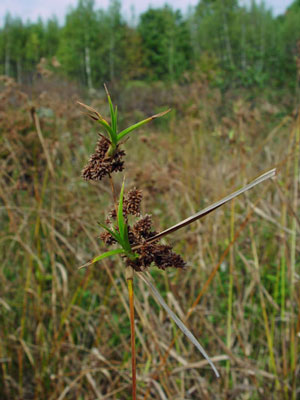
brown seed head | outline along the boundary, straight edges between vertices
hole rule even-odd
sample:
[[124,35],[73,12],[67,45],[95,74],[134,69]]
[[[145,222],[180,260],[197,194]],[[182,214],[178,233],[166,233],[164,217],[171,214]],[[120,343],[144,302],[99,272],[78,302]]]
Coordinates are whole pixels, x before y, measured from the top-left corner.
[[127,214],[133,215],[135,216],[139,216],[141,211],[140,209],[142,198],[142,191],[135,188],[135,189],[130,190],[124,201],[124,207],[126,210]]
[[[146,240],[152,237],[157,233],[152,228],[152,219],[150,215],[146,215],[140,218],[133,226],[128,226],[128,236],[131,247],[136,249],[133,251],[139,256],[135,259],[131,259],[127,256],[123,256],[127,266],[130,266],[137,271],[141,271],[149,267],[154,264],[159,268],[164,270],[169,267],[181,268],[185,268],[185,263],[181,256],[173,252],[171,246],[167,245],[159,244],[159,239],[149,244]],[[142,197],[142,191],[132,188],[124,199],[123,213],[128,224],[127,218],[129,214],[134,215],[140,215],[140,208]],[[113,244],[113,238],[106,232],[105,232],[99,236],[104,240],[106,244]],[[116,219],[116,211],[113,207],[110,212],[107,220],[111,223],[111,219]]]
[[184,261],[181,256],[177,254],[172,251],[172,247],[168,245],[166,245],[156,244],[154,250],[154,261],[158,268],[165,270],[167,267],[184,268],[185,268],[186,265]]
[[99,236],[101,240],[103,240],[106,245],[111,245],[115,243],[116,243],[116,241],[109,232],[105,231],[103,232],[99,235]]
[[148,267],[153,263],[160,269],[164,270],[169,267],[179,268],[184,269],[186,265],[184,261],[181,256],[177,254],[172,251],[172,247],[168,245],[164,245],[156,243],[150,243],[144,242],[135,252],[140,256],[136,259],[132,260],[126,257],[126,265],[130,266],[137,271],[141,271]]
[[136,236],[142,238],[146,239],[154,235],[155,233],[156,232],[151,232],[152,228],[152,219],[150,215],[146,215],[146,216],[142,218],[137,222],[133,225],[133,231]]
[[122,150],[116,150],[112,156],[107,156],[107,152],[109,148],[110,144],[109,140],[103,136],[101,136],[98,141],[96,148],[95,153],[91,155],[88,163],[85,167],[82,172],[82,177],[86,180],[101,180],[104,176],[109,175],[113,172],[122,171],[124,168],[124,162],[122,158],[126,153]]
[[[125,218],[129,215],[139,216],[140,214],[140,206],[142,198],[142,190],[133,189],[128,192],[128,194],[124,196],[123,205],[123,214]],[[115,219],[117,218],[117,214],[115,206],[110,210],[109,214],[109,218]]]

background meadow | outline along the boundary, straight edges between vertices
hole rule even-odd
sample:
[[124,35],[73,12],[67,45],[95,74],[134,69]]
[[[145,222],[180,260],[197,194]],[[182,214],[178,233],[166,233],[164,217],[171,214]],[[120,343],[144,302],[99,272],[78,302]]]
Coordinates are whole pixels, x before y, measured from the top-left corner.
[[[278,167],[278,178],[257,187],[203,219],[165,238],[187,262],[187,271],[170,269],[165,272],[153,267],[151,273],[159,290],[169,305],[188,326],[212,358],[222,375],[217,381],[208,365],[154,301],[146,286],[139,280],[135,281],[138,399],[295,399],[299,397],[299,346],[300,324],[299,301],[299,153],[300,3],[296,0],[285,14],[276,18],[263,5],[241,6],[234,0],[203,1],[186,17],[168,7],[147,10],[134,26],[123,20],[118,1],[112,1],[109,10],[97,10],[91,1],[81,1],[69,12],[63,26],[54,19],[28,23],[8,16],[0,31],[0,163],[0,207],[1,227],[0,250],[0,399],[131,399],[129,305],[123,264],[117,256],[79,271],[79,266],[106,249],[98,236],[102,230],[96,221],[103,221],[111,204],[111,192],[108,179],[97,183],[85,182],[80,175],[97,141],[99,126],[84,116],[76,101],[84,101],[108,118],[109,110],[102,84],[106,82],[118,109],[120,129],[170,107],[170,113],[132,133],[126,144],[126,187],[143,189],[143,213],[152,214],[156,230],[161,231],[237,189],[268,169]],[[123,182],[116,174],[118,191]]]

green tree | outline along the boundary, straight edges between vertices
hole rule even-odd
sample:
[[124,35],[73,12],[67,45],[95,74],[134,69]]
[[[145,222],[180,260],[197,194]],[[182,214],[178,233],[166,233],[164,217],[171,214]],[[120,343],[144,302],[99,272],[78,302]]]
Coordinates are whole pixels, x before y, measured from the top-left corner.
[[58,50],[59,46],[61,31],[58,21],[56,17],[52,17],[54,18],[49,19],[46,24],[45,26],[44,43],[43,48],[45,53],[44,56],[48,57],[52,57],[56,55]]
[[196,58],[200,56],[202,52],[206,52],[215,53],[218,57],[223,67],[229,69],[234,67],[235,63],[233,51],[234,51],[234,43],[235,39],[233,27],[236,23],[238,7],[238,0],[201,0],[197,6],[193,18],[193,25],[194,29],[193,36],[197,44],[194,48],[196,54]]
[[29,81],[32,81],[35,73],[36,66],[44,55],[45,54],[44,43],[44,24],[40,18],[36,23],[28,23],[26,27],[26,37],[24,49],[24,66],[26,77]]
[[286,84],[287,82],[292,86],[294,86],[297,78],[297,73],[296,58],[300,56],[297,45],[300,41],[300,0],[295,0],[291,6],[288,9],[284,16],[280,17],[277,22],[278,36],[278,50],[276,62],[277,67],[276,69],[278,82],[282,85]]
[[26,80],[31,81],[35,76],[36,67],[42,58],[50,60],[56,55],[61,64],[61,69],[66,76],[90,88],[102,87],[103,82],[120,82],[132,79],[175,81],[180,79],[184,72],[194,69],[209,80],[222,85],[223,89],[229,86],[286,86],[294,87],[298,78],[296,62],[299,58],[300,24],[300,0],[295,0],[283,16],[275,18],[263,2],[259,4],[253,0],[249,6],[244,8],[238,0],[200,0],[194,10],[185,18],[177,11],[168,6],[157,9],[150,9],[141,15],[137,27],[130,26],[122,17],[120,0],[110,0],[108,10],[95,9],[94,0],[78,0],[77,6],[68,12],[64,26],[60,27],[56,18],[52,18],[47,21],[24,22],[7,14],[0,30],[0,73],[15,77],[20,83]]
[[188,27],[185,21],[183,21],[180,11],[173,11],[168,5],[161,9],[150,9],[141,15],[140,21],[138,26],[138,30],[141,36],[144,53],[144,66],[147,72],[147,76],[152,79],[171,80],[178,79],[185,70],[190,67],[191,59],[191,51]]
[[218,59],[217,66],[221,68],[225,74],[226,80],[226,85],[246,86],[255,85],[263,85],[270,77],[270,73],[272,69],[273,58],[276,52],[276,24],[271,12],[267,9],[263,3],[258,6],[253,0],[249,8],[240,6],[237,0],[201,0],[196,8],[194,15],[192,15],[189,22],[191,29],[192,44],[195,62],[202,63],[202,57],[207,58],[207,53],[211,59]]
[[96,11],[94,9],[94,0],[79,0],[77,8],[71,10],[66,17],[66,23],[62,30],[58,53],[58,57],[61,62],[64,72],[70,77],[77,80],[91,88],[93,87],[92,70],[92,58],[96,40],[95,39],[99,30]]
[[122,17],[121,12],[121,4],[119,0],[110,0],[109,8],[106,12],[102,11],[99,11],[98,17],[101,28],[99,32],[98,41],[99,43],[96,50],[96,56],[98,61],[97,78],[98,85],[102,85],[104,81],[113,81],[122,79],[126,74],[127,67],[125,54],[125,50],[131,44],[126,42],[127,26]]
[[142,77],[145,73],[145,69],[143,65],[143,50],[142,39],[139,33],[136,29],[126,26],[124,30],[124,36],[122,46],[123,51],[124,55],[123,62],[124,66],[122,72],[122,79],[128,80]]

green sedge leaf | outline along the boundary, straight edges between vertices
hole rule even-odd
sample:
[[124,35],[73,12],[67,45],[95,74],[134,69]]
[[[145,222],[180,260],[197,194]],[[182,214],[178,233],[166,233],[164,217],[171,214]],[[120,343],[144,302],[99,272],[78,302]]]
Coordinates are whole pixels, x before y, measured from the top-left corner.
[[132,256],[132,252],[128,237],[128,231],[126,223],[125,226],[125,237],[121,237],[121,236],[118,231],[114,230],[111,229],[104,224],[100,222],[99,221],[99,225],[104,229],[108,231],[112,236],[119,244],[123,249],[124,253],[125,253],[130,257]]
[[118,221],[118,225],[122,242],[124,239],[125,223],[123,213],[123,202],[124,184],[124,180],[122,186],[120,193],[118,209],[117,217]]
[[109,124],[106,120],[102,119],[98,119],[98,121],[110,134],[112,131],[112,130]]
[[137,253],[133,253],[132,251],[130,252],[126,252],[126,255],[129,259],[134,260],[140,257],[139,256]]
[[116,241],[120,244],[122,244],[122,240],[120,234],[117,232],[112,230],[104,224],[100,222],[99,221],[99,225],[104,229],[109,232]]
[[79,269],[81,269],[89,266],[96,262],[108,257],[119,254],[125,253],[124,249],[113,249],[115,250],[108,251],[100,255],[95,257],[87,263],[79,267]]
[[117,122],[118,110],[116,105],[115,110],[115,131],[117,137]]
[[77,102],[80,106],[84,107],[88,111],[87,115],[91,118],[97,121],[107,129],[111,129],[108,123],[102,116],[98,111],[91,107],[83,103],[79,102]]
[[104,121],[107,122],[98,111],[91,107],[85,104],[78,101],[77,102],[77,103],[88,111],[88,115],[92,118],[96,120],[100,120],[99,119]]
[[116,117],[113,105],[111,99],[110,95],[107,88],[105,84],[104,85],[104,86],[108,100],[109,104],[110,111],[111,117],[111,125],[112,131],[114,136],[117,136],[116,127]]
[[120,194],[117,219],[118,217],[118,224],[121,240],[122,247],[126,250],[127,255],[130,257],[132,256],[132,251],[128,235],[128,227],[125,221],[123,214],[123,207],[124,187],[124,182],[123,182]]
[[81,106],[83,107],[88,111],[87,115],[91,118],[96,121],[104,127],[107,132],[112,143],[116,146],[117,144],[117,135],[116,131],[113,131],[113,130],[109,124],[102,116],[98,111],[91,107],[86,105],[86,104],[80,102],[76,102]]
[[132,252],[131,247],[129,240],[128,231],[128,227],[125,223],[124,236],[124,245],[123,247],[127,249],[128,252]]
[[106,130],[112,143],[116,145],[117,143],[117,138],[109,124],[106,121],[102,120],[98,120],[98,121]]
[[155,119],[163,116],[172,110],[169,109],[169,110],[163,112],[152,116],[131,126],[120,132],[117,137],[118,141],[119,141],[123,138],[128,134],[134,130],[149,122],[150,122]]
[[113,255],[125,253],[124,249],[115,249],[106,252],[98,256],[97,256],[92,260],[93,262],[94,263],[103,259],[109,257]]

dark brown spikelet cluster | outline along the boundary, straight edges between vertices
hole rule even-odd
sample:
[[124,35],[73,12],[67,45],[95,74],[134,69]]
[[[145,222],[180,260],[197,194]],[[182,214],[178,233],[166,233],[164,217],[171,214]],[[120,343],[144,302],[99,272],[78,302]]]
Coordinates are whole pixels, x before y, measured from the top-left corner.
[[137,271],[142,271],[146,268],[151,266],[152,263],[156,265],[159,268],[164,270],[169,267],[179,268],[183,269],[186,265],[184,261],[181,256],[177,254],[172,251],[172,246],[168,245],[161,244],[156,241],[149,243],[145,240],[142,239],[141,243],[139,243],[139,247],[134,251],[140,256],[133,260],[127,257],[126,258],[126,264],[131,267]]
[[103,232],[99,235],[99,236],[101,240],[103,240],[106,245],[108,245],[108,246],[113,244],[117,242],[116,241],[109,232],[105,231]]
[[135,188],[129,191],[127,196],[125,199],[123,208],[125,209],[127,214],[133,215],[136,216],[140,216],[141,211],[142,191]]
[[[126,219],[129,215],[137,216],[140,216],[141,212],[142,191],[135,188],[131,189],[128,193],[124,198],[123,203],[123,214]],[[110,211],[109,215],[112,219],[116,219],[117,215],[117,213],[116,208],[112,208]]]
[[107,156],[107,152],[109,148],[110,144],[109,140],[103,136],[101,134],[96,147],[95,153],[92,154],[87,165],[85,167],[82,172],[82,177],[86,180],[93,180],[100,181],[104,176],[109,175],[113,172],[122,171],[124,168],[124,162],[122,159],[125,154],[125,151],[117,149],[112,156]]
[[[154,264],[159,268],[164,270],[169,267],[181,268],[185,268],[186,265],[181,256],[172,251],[172,247],[168,245],[160,244],[158,239],[150,243],[151,238],[155,236],[157,232],[152,229],[152,219],[150,215],[145,215],[135,222],[132,226],[128,226],[128,231],[129,241],[133,250],[139,257],[133,260],[124,255],[126,265],[130,266],[137,271],[141,271]],[[140,209],[142,197],[142,191],[133,188],[124,199],[123,213],[128,223],[128,215],[140,216]],[[104,232],[99,237],[108,245],[115,243],[114,239],[108,232]],[[116,218],[116,213],[115,209],[111,209],[108,221],[113,225]]]

